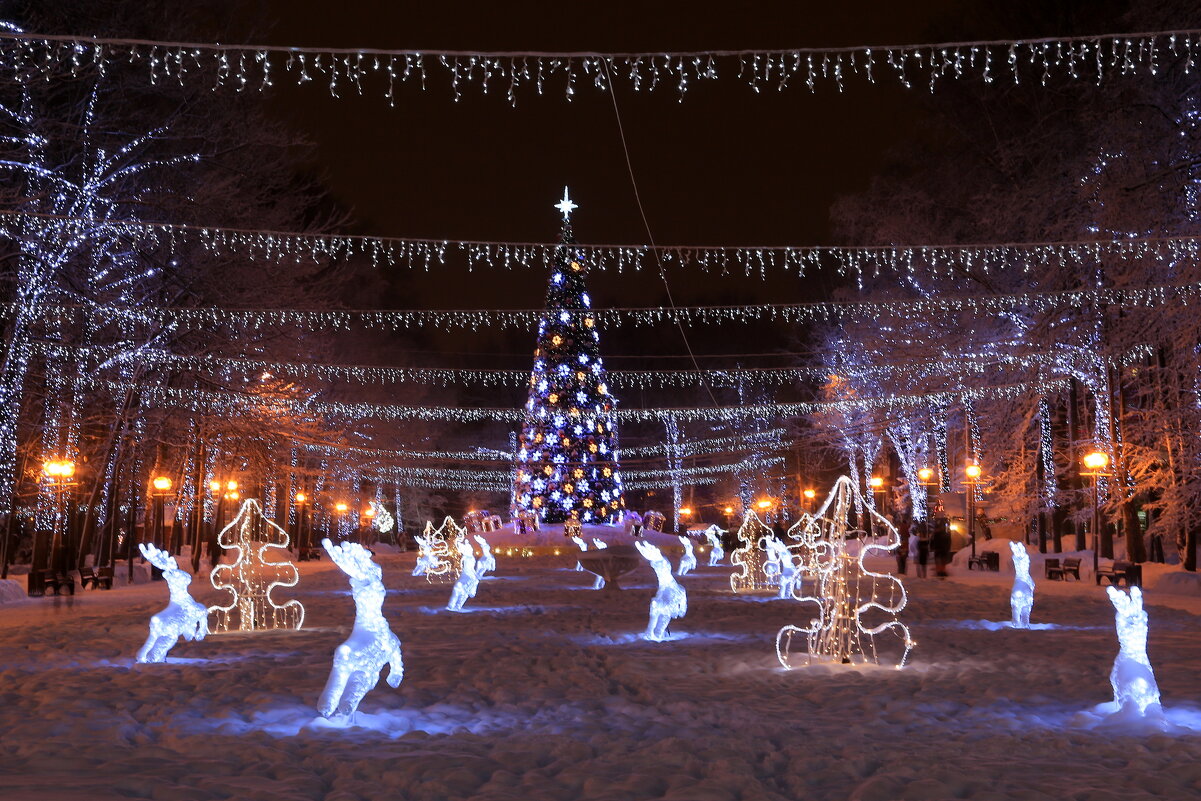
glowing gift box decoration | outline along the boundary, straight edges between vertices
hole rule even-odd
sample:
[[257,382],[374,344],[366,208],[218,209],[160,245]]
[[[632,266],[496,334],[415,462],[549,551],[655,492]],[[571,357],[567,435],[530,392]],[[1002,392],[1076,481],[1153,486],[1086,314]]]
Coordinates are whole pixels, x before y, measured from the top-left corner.
[[661,532],[664,530],[665,518],[662,513],[655,511],[647,511],[643,517],[643,527],[646,529]]
[[[304,618],[304,609],[300,602],[294,599],[278,605],[271,592],[278,587],[293,587],[298,583],[299,573],[286,550],[290,540],[284,530],[263,515],[261,506],[256,499],[247,499],[237,515],[218,535],[218,543],[223,549],[238,551],[233,564],[217,564],[212,571],[209,578],[215,589],[228,591],[231,597],[230,604],[210,606],[211,630],[218,632],[301,628]],[[283,557],[277,561],[270,556]]]
[[[839,663],[880,663],[876,639],[882,633],[891,632],[901,639],[901,651],[895,667],[903,667],[914,645],[908,627],[897,618],[908,601],[903,584],[895,576],[874,572],[866,567],[865,560],[870,557],[888,556],[899,547],[899,534],[893,525],[866,503],[851,480],[844,476],[839,479],[818,513],[790,532],[799,542],[789,552],[795,552],[799,575],[792,585],[791,597],[811,608],[814,615],[807,626],[785,625],[777,634],[776,650],[779,661],[786,668],[796,667],[794,651],[804,649],[806,662],[817,660]],[[873,530],[885,532],[884,543],[861,541],[858,554],[849,553],[847,545],[848,519],[854,507],[863,508],[872,516]],[[882,622],[872,625],[873,617],[880,617]]]

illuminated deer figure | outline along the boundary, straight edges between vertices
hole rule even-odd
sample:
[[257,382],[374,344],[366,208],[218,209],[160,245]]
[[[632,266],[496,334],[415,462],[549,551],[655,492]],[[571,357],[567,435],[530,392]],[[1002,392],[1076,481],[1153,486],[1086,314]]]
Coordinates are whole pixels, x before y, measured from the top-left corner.
[[460,573],[454,585],[447,609],[451,611],[461,611],[467,599],[475,597],[478,587],[479,580],[476,571],[476,561],[473,548],[468,540],[464,537],[460,537],[455,540],[454,544],[460,555]]
[[[579,536],[572,536],[571,539],[577,545],[581,551],[588,551],[588,546],[586,542]],[[585,570],[579,561],[574,569],[578,572]]]
[[1011,604],[1012,624],[1014,628],[1030,628],[1030,616],[1033,604],[1035,586],[1030,571],[1030,558],[1023,543],[1010,540],[1009,545],[1011,550],[1014,569],[1014,581],[1011,593]]
[[382,613],[385,592],[381,568],[373,561],[371,552],[358,543],[347,542],[335,545],[327,537],[322,544],[334,563],[349,577],[356,613],[352,631],[348,639],[335,649],[331,671],[319,701],[319,713],[325,717],[354,715],[363,697],[377,684],[383,666],[389,665],[387,683],[394,688],[398,687],[403,677],[403,666],[400,641],[392,631]]
[[490,545],[485,538],[478,534],[474,536],[475,541],[480,545],[482,554],[477,562],[476,569],[477,578],[483,579],[487,573],[495,571],[497,564],[494,556],[491,551]]
[[188,591],[192,576],[178,568],[175,558],[153,544],[139,543],[139,549],[145,559],[163,572],[163,577],[168,585],[170,601],[166,608],[152,616],[149,626],[149,636],[135,657],[138,663],[161,663],[181,636],[190,641],[203,639],[208,631],[207,621],[208,609],[192,599]]
[[691,540],[687,537],[683,536],[677,536],[684,549],[684,551],[676,571],[677,576],[684,576],[698,565],[695,557]]
[[648,641],[661,642],[667,640],[667,628],[672,619],[684,617],[687,610],[687,598],[685,590],[672,576],[671,565],[662,555],[659,548],[647,542],[637,541],[635,545],[654,571],[658,580],[659,587],[650,604],[650,613],[647,630],[643,636]]
[[794,585],[800,577],[798,568],[792,554],[784,543],[772,535],[764,539],[769,556],[769,564],[774,564],[779,583],[778,598],[785,599],[791,597]]
[[1106,590],[1116,611],[1115,623],[1120,649],[1110,674],[1110,679],[1114,694],[1113,704],[1117,711],[1133,713],[1136,709],[1139,716],[1147,716],[1149,708],[1153,713],[1161,712],[1159,689],[1147,654],[1148,616],[1144,610],[1142,594],[1139,587],[1130,587],[1129,595],[1111,585]]
[[708,565],[711,567],[718,566],[725,555],[721,540],[716,526],[712,526],[705,530],[704,534],[711,546]]
[[[606,584],[605,580],[601,575],[597,574],[594,583],[593,590],[599,590],[604,588]],[[602,550],[608,547],[607,543],[593,537],[592,541],[594,549],[598,550]]]

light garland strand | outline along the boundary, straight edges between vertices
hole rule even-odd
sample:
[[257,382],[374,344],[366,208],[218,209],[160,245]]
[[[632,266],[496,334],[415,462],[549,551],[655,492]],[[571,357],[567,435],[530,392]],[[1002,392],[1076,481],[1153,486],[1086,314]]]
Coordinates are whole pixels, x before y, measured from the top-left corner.
[[976,78],[986,83],[1033,81],[1045,86],[1052,78],[1101,82],[1109,75],[1155,77],[1173,61],[1181,60],[1187,74],[1194,65],[1194,48],[1201,46],[1198,30],[1181,30],[1088,36],[828,48],[671,51],[633,53],[322,48],[247,44],[238,45],[0,32],[0,66],[28,80],[47,79],[54,73],[106,72],[126,63],[143,67],[150,83],[196,84],[237,92],[268,90],[278,79],[292,83],[325,85],[330,97],[365,94],[365,85],[376,85],[390,105],[396,105],[398,88],[408,84],[424,91],[432,72],[446,76],[456,101],[471,84],[483,94],[501,91],[514,106],[522,89],[544,94],[556,83],[569,101],[582,84],[607,92],[612,81],[621,81],[637,92],[673,87],[682,101],[692,83],[716,80],[730,70],[757,93],[803,85],[812,94],[822,85],[842,92],[851,80],[871,85],[887,78],[906,88],[922,85],[932,92],[940,81]]
[[[576,244],[572,246],[592,269],[628,270],[659,269],[661,265],[693,265],[706,272],[765,276],[769,271],[795,271],[800,278],[813,270],[832,268],[840,275],[873,276],[887,271],[900,274],[1016,271],[1036,274],[1075,269],[1102,261],[1156,261],[1162,264],[1196,259],[1201,251],[1201,236],[1154,236],[1108,240],[1091,239],[1042,242],[852,246],[747,246]],[[175,252],[189,242],[217,255],[272,262],[305,260],[320,262],[358,257],[369,259],[375,267],[403,267],[427,271],[461,260],[468,268],[547,269],[553,262],[558,243],[439,239],[307,233],[74,217],[0,210],[0,233],[13,239],[44,238],[52,226],[65,238],[88,239],[99,229],[138,242],[144,247]],[[445,318],[433,318],[426,324],[472,327],[486,324],[471,317],[471,312],[447,312]]]
[[[526,415],[523,409],[492,407],[446,407],[307,401],[204,390],[146,386],[139,389],[143,405],[182,408],[198,412],[230,414],[253,411],[258,413],[328,415],[345,419],[414,420],[457,422],[520,422]],[[1066,386],[1066,379],[1023,382],[993,386],[874,397],[859,397],[835,401],[751,404],[736,406],[620,409],[613,413],[619,421],[661,421],[672,416],[684,422],[741,420],[768,417],[789,418],[824,412],[844,412],[867,409],[901,409],[978,399],[1013,399],[1031,391],[1048,391]],[[97,381],[95,385],[114,393],[127,391],[128,385],[119,382]]]

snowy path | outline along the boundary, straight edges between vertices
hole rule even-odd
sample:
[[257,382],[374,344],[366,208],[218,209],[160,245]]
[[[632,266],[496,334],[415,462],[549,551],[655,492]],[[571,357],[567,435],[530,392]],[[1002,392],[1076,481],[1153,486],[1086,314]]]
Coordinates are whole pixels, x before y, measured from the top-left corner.
[[[84,799],[261,800],[622,799],[1019,799],[1201,798],[1201,734],[1120,734],[1092,729],[1091,707],[1110,698],[1108,673],[1117,649],[1111,606],[1094,587],[1039,586],[1032,620],[1065,627],[1039,631],[988,630],[977,621],[1008,619],[1008,583],[997,577],[945,581],[908,579],[912,602],[902,615],[919,643],[907,670],[813,667],[785,673],[776,662],[772,643],[781,624],[803,622],[796,603],[731,596],[727,569],[702,568],[682,581],[689,591],[690,614],[671,629],[687,637],[663,645],[638,641],[655,578],[642,567],[616,597],[589,591],[592,575],[554,567],[547,561],[501,560],[498,579],[486,580],[464,614],[442,612],[449,590],[409,576],[413,555],[381,557],[389,595],[384,610],[403,643],[406,675],[398,691],[381,684],[362,703],[359,728],[339,730],[315,721],[314,705],[354,611],[342,574],[327,563],[305,563],[296,596],[307,605],[306,628],[299,632],[211,636],[201,643],[179,643],[167,665],[132,665],[150,614],[166,604],[161,583],[0,607],[0,800],[80,801]],[[1149,597],[1151,655],[1166,705],[1177,717],[1201,719],[1199,618]],[[216,596],[198,579],[195,595],[208,602]]]

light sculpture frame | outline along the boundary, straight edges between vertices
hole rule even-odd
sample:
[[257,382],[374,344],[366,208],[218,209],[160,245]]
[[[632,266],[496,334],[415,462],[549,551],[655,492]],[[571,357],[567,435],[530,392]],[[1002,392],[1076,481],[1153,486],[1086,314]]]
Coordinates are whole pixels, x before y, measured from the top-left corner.
[[[299,570],[289,561],[273,562],[266,558],[269,550],[275,549],[286,553],[290,538],[285,530],[264,516],[258,499],[246,499],[237,514],[218,536],[218,543],[223,549],[239,551],[234,564],[216,564],[210,573],[210,582],[215,589],[231,592],[232,597],[228,605],[215,604],[207,609],[215,624],[209,628],[215,633],[277,629],[299,630],[303,625],[305,610],[300,601],[293,599],[278,605],[272,597],[272,591],[279,587],[295,587],[299,580]],[[231,531],[235,532],[235,539],[230,538]],[[254,539],[256,534],[263,538]]]

